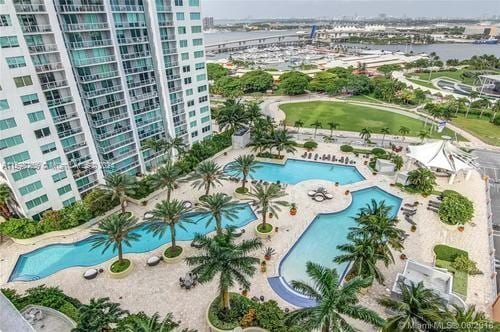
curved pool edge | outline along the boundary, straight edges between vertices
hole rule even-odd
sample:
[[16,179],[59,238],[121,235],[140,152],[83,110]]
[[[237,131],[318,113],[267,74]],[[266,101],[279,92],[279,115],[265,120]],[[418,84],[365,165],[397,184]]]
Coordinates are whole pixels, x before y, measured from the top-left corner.
[[[44,279],[58,272],[72,268],[92,267],[100,264],[104,264],[117,257],[115,255],[96,264],[90,264],[74,265],[61,269],[42,277],[35,275],[25,275],[33,277],[28,280],[17,279],[17,278],[14,274],[22,262],[28,258],[27,256],[41,250],[55,246],[73,246],[89,240],[98,235],[92,235],[77,241],[64,243],[59,242],[48,244],[24,253],[18,255],[15,263],[11,271],[7,280],[7,283],[16,282],[27,282]],[[241,203],[242,206],[247,206],[250,213],[251,211],[251,218],[246,223],[239,226],[236,228],[243,228],[256,221],[258,218],[250,203]],[[126,254],[140,254],[150,252],[155,250],[171,242],[169,237],[168,241],[146,251],[130,251]],[[177,242],[188,242],[193,240],[191,239],[184,240],[177,240]],[[214,233],[215,229],[204,234],[206,235]],[[137,226],[140,227],[145,223],[141,223]],[[97,248],[95,252],[99,252]]]

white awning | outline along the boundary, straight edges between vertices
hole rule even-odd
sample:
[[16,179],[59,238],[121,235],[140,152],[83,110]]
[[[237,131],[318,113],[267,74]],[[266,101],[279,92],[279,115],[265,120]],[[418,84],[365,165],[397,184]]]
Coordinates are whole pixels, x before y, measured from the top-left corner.
[[434,142],[422,145],[408,146],[409,150],[408,157],[415,159],[426,167],[431,168],[438,168],[447,170],[454,173],[463,170],[470,170],[475,169],[478,167],[475,161],[476,157],[460,149],[447,140],[442,141]]

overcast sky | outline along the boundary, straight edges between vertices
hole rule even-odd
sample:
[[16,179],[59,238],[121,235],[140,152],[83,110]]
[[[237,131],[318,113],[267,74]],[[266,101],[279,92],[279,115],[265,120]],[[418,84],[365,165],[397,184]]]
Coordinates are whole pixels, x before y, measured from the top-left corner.
[[202,0],[204,16],[212,16],[217,19],[274,18],[315,18],[324,17],[329,18],[345,16],[358,16],[373,17],[380,13],[384,13],[391,16],[401,17],[405,15],[409,17],[490,17],[494,15],[500,16],[500,0],[437,0],[433,1],[425,0],[296,0]]

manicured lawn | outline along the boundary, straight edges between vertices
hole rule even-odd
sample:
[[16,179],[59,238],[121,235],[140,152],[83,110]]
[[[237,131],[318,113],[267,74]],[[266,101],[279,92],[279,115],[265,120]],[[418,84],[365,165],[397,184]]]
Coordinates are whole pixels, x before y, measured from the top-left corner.
[[484,119],[472,118],[471,117],[467,118],[460,116],[452,120],[453,124],[473,134],[482,140],[486,143],[497,146],[500,146],[500,126],[497,126],[490,122],[485,118]]
[[451,265],[455,260],[458,256],[464,256],[468,257],[468,252],[460,249],[444,245],[437,245],[433,248],[436,255],[436,266],[442,268],[448,269],[449,272],[453,274],[453,292],[466,296],[467,296],[468,273],[461,271],[455,270]]
[[[359,132],[364,128],[368,128],[374,133],[379,133],[382,128],[388,127],[393,135],[399,135],[398,131],[401,126],[409,127],[410,133],[406,136],[417,136],[420,131],[424,129],[424,122],[407,116],[366,106],[362,106],[339,102],[317,101],[312,102],[305,102],[284,104],[279,107],[286,113],[286,119],[287,125],[293,126],[296,121],[300,120],[304,122],[304,127],[311,128],[313,123],[317,120],[321,122],[324,129],[328,129],[328,123],[331,122],[339,123],[338,130]],[[432,137],[439,138],[443,135],[454,137],[454,133],[450,130],[446,128],[442,133],[433,133]]]
[[348,98],[347,100],[350,101],[352,101],[367,102],[372,103],[380,104],[383,103],[379,100],[366,95],[360,95],[358,96],[353,96]]

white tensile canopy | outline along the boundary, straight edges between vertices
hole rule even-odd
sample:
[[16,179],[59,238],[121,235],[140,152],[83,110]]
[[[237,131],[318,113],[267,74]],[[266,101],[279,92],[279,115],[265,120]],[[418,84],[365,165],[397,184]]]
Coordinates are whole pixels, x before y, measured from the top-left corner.
[[452,175],[450,179],[450,184],[454,179],[455,175],[460,171],[465,171],[469,172],[467,177],[469,177],[471,171],[478,167],[475,161],[476,158],[472,155],[460,149],[448,140],[443,140],[422,145],[410,146],[408,147],[410,152],[406,155],[416,160],[426,167],[436,169],[441,169],[449,171]]

